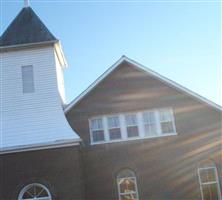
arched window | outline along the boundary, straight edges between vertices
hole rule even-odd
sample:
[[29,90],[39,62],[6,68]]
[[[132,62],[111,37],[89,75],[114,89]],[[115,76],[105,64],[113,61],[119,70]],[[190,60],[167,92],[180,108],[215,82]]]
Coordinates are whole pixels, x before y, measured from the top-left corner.
[[24,187],[21,191],[19,195],[18,200],[52,200],[52,199],[51,195],[49,191],[44,185],[37,183],[32,183],[34,184],[30,184]]
[[119,200],[137,200],[139,199],[138,196],[137,182],[135,174],[132,170],[127,169],[123,169],[125,170],[120,171],[117,176],[117,181],[119,197]]
[[215,164],[210,161],[206,161],[202,163],[201,164],[198,169],[198,173],[200,186],[202,198],[202,200],[221,200],[221,194],[218,177],[217,169],[215,165]]

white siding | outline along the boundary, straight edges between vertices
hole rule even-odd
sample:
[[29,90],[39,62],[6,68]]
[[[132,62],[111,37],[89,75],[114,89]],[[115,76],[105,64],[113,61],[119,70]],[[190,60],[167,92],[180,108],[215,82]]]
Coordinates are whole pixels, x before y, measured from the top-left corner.
[[[1,91],[0,100],[1,104],[0,108],[1,118],[1,138],[0,136],[1,144],[1,148],[9,148],[17,146],[56,142],[57,141],[79,139],[79,137],[71,128],[65,118],[58,89],[55,56],[53,47],[24,50],[1,53],[0,61],[1,67],[0,81]],[[26,66],[31,65],[33,66],[35,90],[34,93],[23,93],[22,83],[21,66]]]
[[55,60],[56,71],[57,77],[58,89],[62,103],[63,104],[67,103],[66,102],[65,95],[64,80],[64,77],[63,70],[62,66],[61,66],[55,51],[54,50]]

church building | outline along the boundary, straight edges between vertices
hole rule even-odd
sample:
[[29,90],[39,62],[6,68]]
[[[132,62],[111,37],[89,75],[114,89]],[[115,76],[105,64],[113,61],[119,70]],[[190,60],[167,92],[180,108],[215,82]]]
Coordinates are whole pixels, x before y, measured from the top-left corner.
[[67,63],[60,40],[50,32],[26,1],[25,5],[0,37],[0,165],[0,200],[222,200],[221,188],[222,184],[222,107],[216,104],[135,61],[127,57],[123,56],[110,67],[76,98],[66,105],[63,72],[67,67]]

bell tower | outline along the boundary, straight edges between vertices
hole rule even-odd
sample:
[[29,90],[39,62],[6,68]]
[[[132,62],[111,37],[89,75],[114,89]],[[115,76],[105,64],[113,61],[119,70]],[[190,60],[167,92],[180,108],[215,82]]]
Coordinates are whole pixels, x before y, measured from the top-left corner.
[[4,32],[0,38],[0,52],[1,74],[0,78],[1,88],[1,94],[0,98],[1,102],[0,111],[2,120],[1,127],[2,133],[0,139],[1,151],[7,151],[12,149],[33,148],[43,146],[63,145],[67,143],[77,143],[80,141],[79,137],[71,128],[66,120],[63,110],[63,105],[65,101],[65,96],[63,80],[63,72],[67,65],[67,63],[59,40],[52,34],[35,13],[29,5],[29,0],[24,0],[24,6],[20,12]]

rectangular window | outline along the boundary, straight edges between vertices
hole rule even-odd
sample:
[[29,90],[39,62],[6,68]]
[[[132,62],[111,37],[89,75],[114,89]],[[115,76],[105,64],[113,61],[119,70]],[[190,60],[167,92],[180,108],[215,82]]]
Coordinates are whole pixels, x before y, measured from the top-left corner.
[[145,136],[153,136],[157,135],[157,125],[156,121],[155,112],[153,111],[149,111],[151,112],[144,112],[143,115],[143,120],[144,126]]
[[160,110],[159,112],[160,124],[162,132],[162,134],[168,134],[173,133],[175,132],[174,123],[173,115],[170,109],[163,109],[165,110]]
[[34,91],[34,79],[33,66],[29,65],[31,66],[22,66],[22,79],[23,93],[33,93]]
[[105,140],[104,133],[103,122],[102,118],[97,118],[99,119],[92,119],[91,122],[91,130],[92,138],[93,142],[98,142],[103,141]]
[[173,111],[171,108],[163,108],[161,109],[156,109],[141,111],[130,113],[123,113],[104,116],[97,116],[90,119],[90,133],[92,145],[94,143],[106,143],[122,141],[127,140],[157,137],[175,135],[176,131],[174,120]]
[[119,117],[117,116],[112,116],[107,118],[108,123],[109,135],[110,140],[122,139],[121,138],[121,131]]
[[137,118],[136,114],[129,114],[125,116],[125,119],[127,131],[127,137],[129,138],[134,137],[138,137],[139,135],[138,125]]

